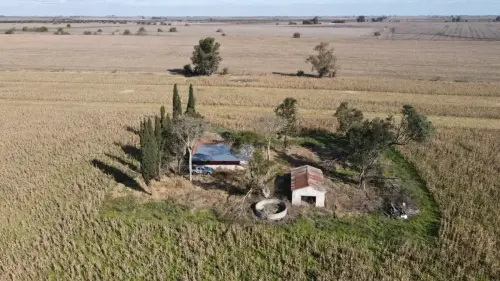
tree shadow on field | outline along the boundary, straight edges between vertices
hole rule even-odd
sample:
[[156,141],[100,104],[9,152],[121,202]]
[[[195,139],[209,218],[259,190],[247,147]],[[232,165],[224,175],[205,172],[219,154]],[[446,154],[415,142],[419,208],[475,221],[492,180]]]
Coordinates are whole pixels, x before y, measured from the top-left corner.
[[136,135],[139,135],[139,130],[137,128],[130,126],[125,126],[126,131],[130,132]]
[[115,167],[109,165],[97,159],[95,159],[91,161],[92,165],[100,170],[105,174],[113,176],[114,180],[117,182],[122,184],[131,189],[148,194],[150,194],[145,190],[144,190],[138,182],[133,178],[123,172],[119,169]]
[[272,72],[272,74],[277,75],[292,77],[303,77],[314,78],[318,78],[318,76],[317,75],[309,74],[305,73],[301,75],[297,75],[297,73],[290,73],[276,72]]
[[105,153],[106,156],[118,162],[123,165],[128,167],[130,169],[135,172],[139,172],[139,167],[132,163],[128,162],[120,157],[107,153]]
[[122,144],[117,142],[114,142],[115,145],[120,147],[124,153],[133,158],[139,161],[140,161],[141,152],[139,148],[135,146],[126,144]]
[[186,70],[180,69],[168,69],[168,72],[173,75],[181,75],[186,77],[190,77],[192,75],[189,75],[189,74],[184,71]]

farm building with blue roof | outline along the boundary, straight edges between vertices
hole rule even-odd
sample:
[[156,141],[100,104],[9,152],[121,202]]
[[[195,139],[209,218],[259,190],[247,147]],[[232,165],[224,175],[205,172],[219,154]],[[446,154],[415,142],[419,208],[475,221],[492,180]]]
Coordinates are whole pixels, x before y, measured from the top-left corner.
[[227,142],[212,142],[208,143],[199,141],[199,142],[195,144],[192,161],[193,165],[206,166],[215,169],[237,170],[244,169],[244,165],[248,164],[248,160],[240,156],[234,155],[231,151],[232,144]]

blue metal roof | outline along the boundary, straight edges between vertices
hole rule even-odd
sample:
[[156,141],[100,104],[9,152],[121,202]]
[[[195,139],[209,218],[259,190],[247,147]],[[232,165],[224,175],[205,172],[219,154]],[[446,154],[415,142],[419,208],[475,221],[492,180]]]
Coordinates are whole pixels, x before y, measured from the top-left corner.
[[193,157],[193,161],[245,161],[245,160],[231,153],[231,145],[222,143],[217,144],[200,144],[197,149]]

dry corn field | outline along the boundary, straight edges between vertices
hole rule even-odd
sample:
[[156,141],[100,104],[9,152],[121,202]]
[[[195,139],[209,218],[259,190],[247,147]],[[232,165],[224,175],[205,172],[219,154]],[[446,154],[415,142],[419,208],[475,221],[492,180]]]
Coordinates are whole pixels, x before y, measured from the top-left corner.
[[[86,73],[15,71],[0,73],[0,214],[0,280],[498,280],[500,276],[500,211],[498,207],[500,196],[500,84],[493,82],[459,82],[342,77],[324,80],[266,75],[193,78],[156,74]],[[397,113],[403,104],[410,103],[427,114],[437,127],[437,132],[431,141],[423,146],[409,146],[401,152],[415,165],[438,205],[441,216],[439,234],[431,241],[403,240],[392,244],[350,235],[328,235],[328,226],[302,224],[300,234],[292,227],[281,227],[258,224],[252,226],[209,221],[169,221],[133,220],[101,215],[101,210],[109,190],[117,185],[116,180],[91,164],[96,159],[127,176],[137,176],[126,164],[134,161],[119,146],[137,144],[137,137],[126,130],[126,126],[136,126],[140,117],[156,113],[161,105],[171,106],[173,83],[178,83],[184,105],[187,100],[187,86],[194,83],[198,110],[212,123],[236,129],[248,129],[259,116],[273,114],[273,108],[286,97],[295,97],[299,103],[301,125],[333,130],[336,125],[332,115],[341,101],[349,101],[373,117]]]

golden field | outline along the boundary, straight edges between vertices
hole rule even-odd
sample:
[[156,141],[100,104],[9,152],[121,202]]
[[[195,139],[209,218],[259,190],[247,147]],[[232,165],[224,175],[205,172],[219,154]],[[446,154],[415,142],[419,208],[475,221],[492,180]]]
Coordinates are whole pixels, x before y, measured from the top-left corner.
[[[231,74],[239,75],[244,74],[260,75],[276,72],[296,74],[298,70],[311,71],[304,59],[320,41],[330,42],[336,50],[339,61],[341,76],[396,77],[408,79],[463,81],[499,81],[498,71],[500,46],[497,41],[485,41],[490,35],[476,35],[482,33],[500,35],[499,25],[495,23],[378,23],[350,24],[345,27],[324,25],[320,26],[295,26],[268,24],[227,24],[193,23],[189,26],[177,22],[172,24],[179,30],[175,33],[168,32],[169,26],[145,26],[148,36],[119,36],[127,28],[134,34],[142,25],[130,24],[125,25],[75,24],[69,29],[62,25],[47,25],[49,32],[43,33],[18,32],[12,35],[0,34],[0,68],[12,70],[92,71],[115,72],[165,72],[169,69],[179,69],[188,63],[194,45],[203,37],[213,36],[221,43],[222,67],[228,67]],[[385,26],[397,28],[392,40],[382,36],[379,40],[372,32],[383,30]],[[42,24],[0,24],[0,31],[14,26],[20,30],[23,26],[34,27]],[[72,34],[67,36],[51,35],[59,26]],[[85,30],[94,32],[103,29],[102,35],[83,36]],[[470,32],[472,39],[462,38],[461,29]],[[296,31],[302,34],[300,39],[291,38]],[[446,40],[424,40],[438,36]],[[227,36],[215,31],[222,28]],[[165,32],[157,33],[159,27]],[[447,41],[451,39],[464,41]]]
[[[367,24],[353,28],[245,25],[219,24],[176,24],[180,32],[156,34],[157,27],[167,30],[168,26],[147,26],[148,36],[109,35],[117,29],[138,30],[138,25],[75,25],[69,30],[73,35],[29,34],[0,35],[0,174],[0,280],[500,280],[500,274],[500,104],[500,44],[496,42],[472,41],[447,42],[415,39],[450,40],[455,34],[476,37],[495,35],[497,25],[489,23],[463,23],[445,31],[444,23],[399,23],[393,40],[373,38],[372,33],[380,29],[383,24]],[[273,114],[273,110],[286,96],[298,99],[300,126],[336,130],[333,114],[340,103],[346,101],[363,110],[368,117],[382,117],[399,112],[403,104],[412,104],[436,125],[436,133],[427,144],[406,146],[400,150],[416,174],[428,189],[439,209],[439,231],[431,234],[432,240],[408,238],[416,235],[400,232],[405,222],[389,222],[391,229],[375,229],[370,217],[342,221],[360,231],[352,233],[328,222],[302,220],[292,225],[244,224],[219,222],[195,215],[178,219],[171,209],[151,209],[152,213],[169,213],[157,219],[120,218],[105,211],[110,191],[120,186],[116,175],[133,180],[139,175],[130,167],[139,164],[123,147],[136,148],[139,139],[126,127],[136,127],[142,117],[158,113],[161,104],[171,110],[172,88],[175,83],[179,85],[182,101],[186,104],[189,83],[194,85],[198,111],[214,124],[237,130],[251,129],[260,116]],[[221,43],[222,67],[229,67],[230,75],[187,78],[166,73],[167,69],[180,68],[188,62],[192,47],[202,36],[215,36]],[[271,72],[294,73],[299,69],[310,70],[304,59],[319,41],[329,41],[336,49],[341,69],[337,79],[321,79],[280,75]],[[82,31],[104,29],[101,36],[82,36]],[[92,165],[97,160],[116,176],[109,175]],[[301,32],[302,39],[291,39],[293,32]],[[224,37],[214,31],[222,27],[228,36]],[[414,24],[422,35],[414,38]],[[0,29],[11,28],[10,24],[1,24]]]
[[[500,97],[496,83],[459,83],[455,82],[341,77],[334,79],[297,78],[277,76],[236,76],[201,78],[188,78],[159,74],[83,73],[15,71],[0,73],[0,131],[0,195],[0,279],[5,280],[135,280],[139,279],[188,280],[239,280],[262,279],[304,280],[313,276],[318,280],[494,280],[500,277],[499,227],[500,214],[496,203],[499,199],[500,147]],[[403,241],[398,247],[341,236],[316,236],[314,232],[305,232],[296,237],[278,227],[233,225],[222,223],[160,223],[148,221],[129,221],[100,215],[99,210],[115,180],[92,166],[91,160],[98,159],[132,177],[137,175],[123,164],[104,155],[111,153],[132,162],[119,145],[136,145],[139,140],[125,126],[136,126],[141,116],[155,114],[161,104],[170,107],[173,83],[179,83],[181,95],[185,105],[188,83],[194,83],[198,110],[213,123],[237,129],[251,128],[253,120],[264,114],[272,114],[272,109],[288,95],[299,100],[300,124],[334,130],[335,124],[332,114],[341,101],[349,101],[375,117],[398,112],[403,103],[410,103],[428,114],[437,127],[437,133],[427,145],[404,148],[403,152],[416,167],[439,205],[441,219],[439,235],[431,246],[414,241]]]

